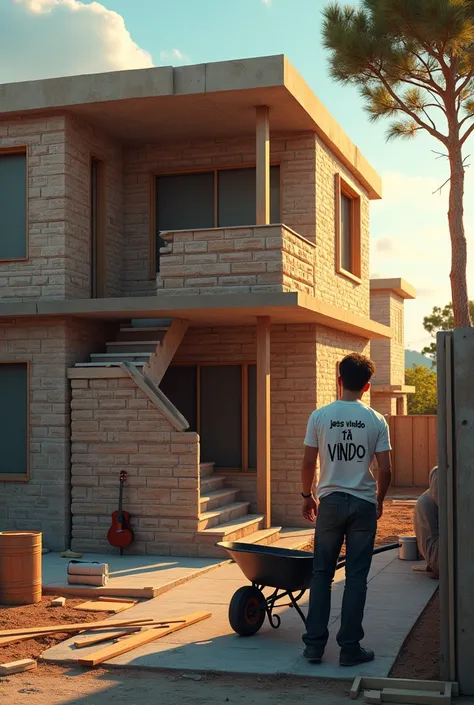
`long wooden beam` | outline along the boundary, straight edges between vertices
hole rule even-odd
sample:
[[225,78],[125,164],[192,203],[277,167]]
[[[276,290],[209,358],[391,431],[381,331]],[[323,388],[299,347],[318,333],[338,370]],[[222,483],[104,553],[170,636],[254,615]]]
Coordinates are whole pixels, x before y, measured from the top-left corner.
[[257,369],[256,373],[257,409],[257,511],[264,516],[264,528],[271,528],[271,478],[270,455],[270,317],[257,317]]
[[270,146],[269,123],[269,110],[267,106],[258,106],[256,109],[256,225],[265,225],[270,223]]

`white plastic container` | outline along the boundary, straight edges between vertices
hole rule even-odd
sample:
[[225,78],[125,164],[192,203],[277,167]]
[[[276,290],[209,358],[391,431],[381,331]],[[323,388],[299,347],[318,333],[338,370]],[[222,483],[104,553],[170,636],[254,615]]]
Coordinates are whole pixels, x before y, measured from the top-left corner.
[[404,536],[399,538],[400,545],[399,550],[399,559],[407,561],[419,561],[419,554],[417,545],[417,541],[415,536]]

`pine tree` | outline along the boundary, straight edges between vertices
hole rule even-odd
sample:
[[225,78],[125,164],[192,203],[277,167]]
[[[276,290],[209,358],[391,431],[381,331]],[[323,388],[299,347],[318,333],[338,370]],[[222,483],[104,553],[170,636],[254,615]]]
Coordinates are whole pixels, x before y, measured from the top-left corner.
[[412,138],[424,130],[441,143],[449,163],[449,200],[448,219],[452,254],[450,275],[455,327],[471,326],[467,285],[467,246],[464,227],[464,192],[465,170],[464,146],[474,128],[474,2],[470,0],[361,0],[360,7],[330,3],[324,11],[323,35],[325,46],[331,53],[331,74],[336,81],[358,87],[365,101],[367,111],[371,119],[392,118],[387,138]]

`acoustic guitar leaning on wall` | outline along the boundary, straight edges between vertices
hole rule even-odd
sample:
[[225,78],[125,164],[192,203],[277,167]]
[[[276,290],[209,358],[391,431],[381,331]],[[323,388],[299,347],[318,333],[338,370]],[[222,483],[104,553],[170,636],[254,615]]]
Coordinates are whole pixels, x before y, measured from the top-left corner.
[[134,539],[134,535],[130,523],[130,514],[123,510],[123,490],[127,477],[126,471],[120,471],[120,478],[119,504],[118,509],[112,513],[112,522],[107,534],[107,541],[113,546],[121,550],[131,545]]

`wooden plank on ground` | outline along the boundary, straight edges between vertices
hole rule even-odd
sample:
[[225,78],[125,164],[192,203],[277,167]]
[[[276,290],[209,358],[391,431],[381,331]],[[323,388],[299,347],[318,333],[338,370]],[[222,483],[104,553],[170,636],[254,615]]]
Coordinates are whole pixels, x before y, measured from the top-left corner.
[[[437,693],[444,693],[446,684],[446,681],[435,681],[419,680],[375,677],[362,677],[360,689],[381,690],[385,688],[394,689],[431,691]],[[459,688],[458,683],[452,683],[452,692],[454,696],[459,696]]]
[[132,599],[122,598],[118,598],[102,596],[99,596],[98,599],[100,601],[113,602],[127,604],[137,604],[137,601]]
[[78,660],[79,665],[94,666],[117,657],[138,647],[156,640],[174,632],[197,623],[211,617],[211,613],[207,612],[197,612],[182,617],[183,622],[166,628],[153,628],[122,640],[116,644],[111,645],[88,656]]
[[381,691],[374,690],[364,691],[364,702],[370,705],[378,705],[382,703],[382,696]]
[[451,705],[451,698],[446,696],[444,693],[424,691],[416,689],[405,689],[407,690],[388,688],[384,688],[381,692],[382,702],[393,703],[399,703],[403,705]]
[[74,648],[85,648],[94,645],[94,644],[117,639],[123,636],[127,636],[140,630],[140,626],[119,630],[117,630],[102,634],[85,637],[74,642]]
[[88,601],[74,607],[75,610],[91,612],[109,612],[118,613],[131,608],[139,602],[135,601],[131,601],[126,603],[122,603],[103,600],[101,601]]
[[350,698],[355,700],[358,699],[360,693],[362,677],[361,676],[357,676],[354,681],[350,691]]
[[413,419],[413,482],[415,487],[419,487],[425,489],[428,487],[429,479],[429,418],[425,416],[420,416]]
[[33,670],[37,668],[37,662],[32,659],[24,659],[13,662],[6,663],[0,665],[0,675],[3,676],[10,675],[27,671]]
[[57,632],[70,632],[86,630],[89,631],[96,629],[113,628],[124,626],[131,626],[153,622],[152,618],[133,619],[112,621],[101,621],[86,623],[68,623],[45,627],[40,626],[31,628],[24,628],[5,630],[0,630],[0,637],[6,637],[33,634],[45,634]]

